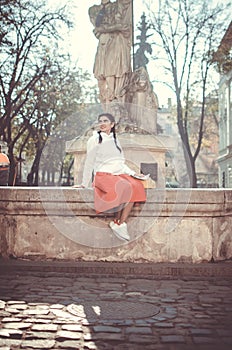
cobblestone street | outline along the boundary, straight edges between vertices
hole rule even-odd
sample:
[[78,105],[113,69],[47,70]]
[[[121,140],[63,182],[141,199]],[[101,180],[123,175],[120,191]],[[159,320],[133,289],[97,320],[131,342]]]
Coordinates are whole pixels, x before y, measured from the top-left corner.
[[43,263],[0,259],[0,350],[21,349],[64,349],[135,350],[140,349],[149,350],[181,350],[185,349],[210,350],[228,350],[232,348],[232,263],[192,265],[183,269],[179,266],[156,265],[148,271],[149,265],[143,264],[132,265],[122,264],[83,264],[76,262],[70,264],[51,262]]

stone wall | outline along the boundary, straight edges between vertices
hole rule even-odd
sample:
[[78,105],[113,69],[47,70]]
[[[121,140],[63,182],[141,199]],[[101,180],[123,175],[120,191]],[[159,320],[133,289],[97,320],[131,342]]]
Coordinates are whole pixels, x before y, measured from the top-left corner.
[[147,202],[139,207],[135,207],[128,223],[128,227],[131,238],[130,243],[124,243],[112,234],[108,224],[111,218],[103,215],[96,216],[93,206],[93,189],[57,188],[44,188],[0,187],[0,254],[5,257],[10,257],[38,259],[57,259],[90,261],[171,262],[191,262],[196,263],[232,259],[232,190],[210,189],[147,189]]

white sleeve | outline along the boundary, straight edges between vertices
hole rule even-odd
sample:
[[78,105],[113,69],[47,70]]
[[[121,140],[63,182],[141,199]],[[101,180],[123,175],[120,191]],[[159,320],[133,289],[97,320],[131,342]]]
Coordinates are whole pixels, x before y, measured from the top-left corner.
[[85,163],[83,172],[82,183],[83,186],[88,187],[92,181],[92,176],[94,168],[96,156],[97,148],[97,141],[96,136],[91,136],[87,142],[87,151]]
[[136,172],[131,169],[125,164],[124,165],[124,169],[123,169],[125,174],[130,175],[134,175]]

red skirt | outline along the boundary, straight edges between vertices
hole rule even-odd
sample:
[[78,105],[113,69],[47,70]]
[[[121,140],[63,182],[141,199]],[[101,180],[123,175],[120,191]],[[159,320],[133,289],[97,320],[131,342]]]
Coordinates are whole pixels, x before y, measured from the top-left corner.
[[113,175],[109,173],[101,172],[97,172],[94,178],[93,186],[94,188],[94,199],[95,209],[97,213],[99,213],[112,210],[122,205],[131,202],[146,202],[146,195],[144,187],[141,180],[137,180],[130,176],[125,174],[117,175]]

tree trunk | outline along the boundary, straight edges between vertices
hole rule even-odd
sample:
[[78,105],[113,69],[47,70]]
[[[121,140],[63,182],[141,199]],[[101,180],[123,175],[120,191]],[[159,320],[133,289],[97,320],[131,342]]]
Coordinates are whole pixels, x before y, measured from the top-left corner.
[[177,94],[177,121],[179,133],[180,134],[183,146],[183,149],[186,166],[187,172],[189,179],[189,186],[195,188],[197,187],[197,179],[195,165],[195,160],[192,154],[189,142],[189,139],[186,128],[183,124],[183,114],[181,101],[179,96]]
[[34,187],[39,185],[39,165],[42,152],[43,148],[36,148],[36,153],[31,169],[30,173],[32,174],[33,182]]

